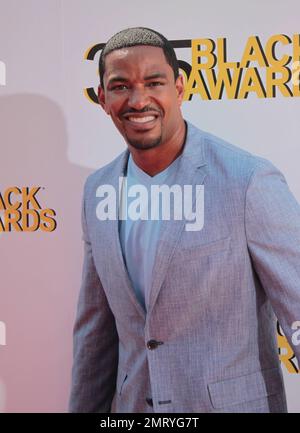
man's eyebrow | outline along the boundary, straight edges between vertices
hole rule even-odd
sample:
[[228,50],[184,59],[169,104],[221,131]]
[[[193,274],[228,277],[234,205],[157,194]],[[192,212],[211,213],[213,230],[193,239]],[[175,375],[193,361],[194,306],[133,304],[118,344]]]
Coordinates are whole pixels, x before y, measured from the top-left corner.
[[[167,75],[165,73],[161,72],[155,72],[157,73],[153,73],[144,77],[144,80],[147,81],[153,79],[158,79],[158,78],[162,79],[166,79],[167,77]],[[116,76],[109,79],[107,84],[110,85],[116,82],[124,82],[128,81],[128,79],[124,77],[120,76]]]
[[113,78],[109,79],[108,84],[111,84],[115,82],[124,82],[128,80],[124,77],[120,76],[114,76],[116,77],[111,77]]
[[158,73],[154,73],[143,78],[146,80],[148,80],[160,78],[166,79],[167,77],[167,75],[165,73],[161,72],[156,72]]

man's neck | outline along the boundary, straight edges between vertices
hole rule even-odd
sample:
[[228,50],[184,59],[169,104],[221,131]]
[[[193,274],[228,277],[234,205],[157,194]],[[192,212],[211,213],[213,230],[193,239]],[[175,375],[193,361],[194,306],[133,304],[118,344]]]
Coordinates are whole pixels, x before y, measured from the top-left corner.
[[150,149],[146,150],[141,150],[133,148],[130,149],[131,154],[135,164],[150,176],[154,176],[168,167],[182,152],[184,147],[186,135],[187,125],[182,118],[182,123],[173,136],[171,140],[166,143],[155,148]]

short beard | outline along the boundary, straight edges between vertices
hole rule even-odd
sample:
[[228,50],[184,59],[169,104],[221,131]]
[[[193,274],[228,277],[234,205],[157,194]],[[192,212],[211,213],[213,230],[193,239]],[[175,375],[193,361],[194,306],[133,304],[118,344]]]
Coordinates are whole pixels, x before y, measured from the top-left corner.
[[130,145],[136,149],[141,150],[146,150],[151,149],[157,147],[161,144],[162,140],[162,136],[160,135],[159,137],[155,139],[150,142],[145,142],[138,140],[131,140],[127,139],[127,141]]

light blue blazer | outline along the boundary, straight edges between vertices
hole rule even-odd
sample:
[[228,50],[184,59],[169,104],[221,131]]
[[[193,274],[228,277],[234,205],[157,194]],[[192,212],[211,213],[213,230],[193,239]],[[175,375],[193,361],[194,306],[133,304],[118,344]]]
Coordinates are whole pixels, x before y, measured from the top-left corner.
[[118,220],[99,221],[96,215],[96,207],[99,201],[96,191],[100,184],[111,184],[118,190],[119,176],[125,176],[129,152],[125,151],[109,164],[90,175],[85,183],[82,213],[83,239],[85,248],[82,281],[74,330],[74,359],[69,410],[76,412],[286,412],[286,401],[277,347],[275,314],[300,362],[300,346],[293,336],[293,324],[300,319],[300,206],[292,195],[282,174],[269,162],[231,145],[216,137],[203,132],[188,122],[187,137],[176,179],[178,185],[204,185],[204,225],[201,231],[185,231],[186,220],[163,221],[154,267],[148,312],[144,311],[137,299],[124,264],[118,232]]

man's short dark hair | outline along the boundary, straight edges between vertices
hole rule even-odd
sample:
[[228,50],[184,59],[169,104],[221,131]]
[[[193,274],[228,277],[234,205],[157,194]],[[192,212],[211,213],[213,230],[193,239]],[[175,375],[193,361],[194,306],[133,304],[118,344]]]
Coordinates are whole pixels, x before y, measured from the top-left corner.
[[142,27],[135,27],[133,28],[128,28],[121,31],[112,36],[107,42],[101,52],[99,63],[99,71],[101,88],[104,88],[103,78],[105,71],[105,57],[111,52],[115,50],[140,45],[153,46],[162,48],[167,62],[172,68],[174,73],[174,79],[176,80],[179,75],[179,70],[178,61],[174,49],[169,41],[161,34],[153,29]]

